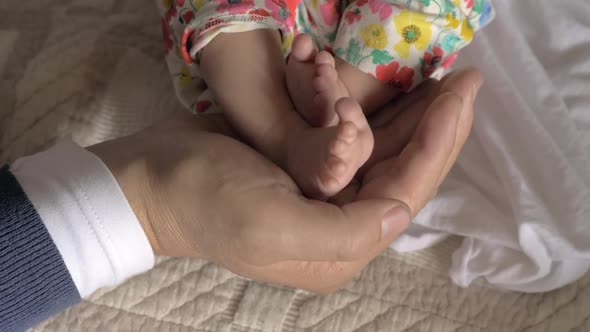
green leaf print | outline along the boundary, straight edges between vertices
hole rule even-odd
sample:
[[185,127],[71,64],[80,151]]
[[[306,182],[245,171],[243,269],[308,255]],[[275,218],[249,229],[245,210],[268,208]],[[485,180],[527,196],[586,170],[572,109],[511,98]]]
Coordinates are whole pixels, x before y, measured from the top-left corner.
[[349,43],[344,56],[344,59],[353,64],[357,64],[361,59],[360,52],[360,46],[358,40],[351,38],[349,41]]
[[454,12],[454,10],[456,7],[452,0],[441,0],[441,3],[443,12],[448,13]]
[[480,14],[481,14],[483,7],[484,0],[476,0],[475,2],[472,10],[477,13]]
[[431,1],[429,0],[420,0],[418,1],[426,6],[429,6]]
[[338,30],[335,30],[335,31],[325,34],[324,37],[325,38],[329,41],[329,44],[333,44],[336,38],[336,37]]
[[455,52],[458,48],[458,44],[461,40],[461,38],[457,36],[452,34],[449,34],[444,37],[441,47],[447,52]]
[[371,52],[372,62],[377,65],[380,64],[387,64],[391,63],[394,59],[394,57],[390,55],[387,51],[375,49]]

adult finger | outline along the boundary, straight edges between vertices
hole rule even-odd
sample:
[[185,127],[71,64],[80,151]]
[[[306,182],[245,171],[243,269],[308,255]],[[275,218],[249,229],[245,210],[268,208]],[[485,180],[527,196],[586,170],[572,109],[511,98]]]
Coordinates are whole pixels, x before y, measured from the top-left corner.
[[363,251],[357,259],[350,261],[315,261],[295,260],[279,261],[264,265],[253,265],[241,260],[233,262],[227,266],[230,270],[240,275],[262,281],[276,283],[293,287],[306,289],[321,293],[330,293],[344,286],[362,270],[365,266],[382,252],[387,249],[393,240],[399,236],[409,223],[409,218],[406,222],[399,222],[391,232],[380,241],[380,243],[369,250]]
[[[413,108],[412,105],[428,98],[432,95],[432,91],[437,90],[440,84],[438,80],[430,79],[425,81],[410,93],[401,94],[396,97],[382,109],[371,115],[368,120],[372,128],[379,128],[388,124],[399,114],[405,112],[409,108]],[[433,98],[429,101],[432,102]]]
[[[432,79],[426,81],[419,87],[411,93],[386,106],[377,119],[372,122],[373,125],[378,125],[374,129],[375,146],[371,157],[363,167],[360,172],[361,176],[369,169],[377,163],[386,159],[391,156],[398,155],[409,141],[421,120],[425,112],[433,101],[443,92],[443,87],[450,77],[458,76],[463,77],[463,71],[459,71],[448,74],[440,82]],[[447,84],[449,88],[447,92],[454,91],[463,91],[460,89],[451,89],[455,86]],[[465,95],[469,95],[469,91]]]
[[397,156],[406,145],[412,136],[431,101],[422,98],[417,100],[407,111],[399,112],[387,125],[373,129],[374,141],[374,148],[368,161],[363,166],[360,171],[361,177],[376,164],[393,156]]
[[471,131],[473,119],[474,108],[474,104],[477,94],[483,83],[483,78],[481,74],[477,69],[471,68],[467,68],[451,76],[442,84],[441,91],[454,93],[462,97],[463,101],[463,107],[458,122],[455,144],[452,152],[439,179],[438,184],[440,185],[454,164]]
[[411,209],[414,214],[420,211],[437,187],[441,175],[444,171],[455,144],[457,125],[462,109],[462,97],[452,93],[446,93],[439,96],[428,109],[413,137],[397,158],[391,158],[378,164],[368,172],[363,180],[363,185],[359,194],[359,199],[382,198],[388,198],[397,199],[406,203]]
[[[260,236],[255,236],[256,242],[265,243],[266,248],[273,249],[267,257],[273,257],[275,261],[292,260],[317,261],[352,261],[364,256],[368,252],[373,252],[381,243],[385,239],[391,238],[392,234],[397,234],[406,227],[410,220],[409,208],[402,203],[394,200],[384,199],[378,199],[358,201],[339,207],[328,203],[304,199],[293,195],[274,200],[269,198],[268,202],[273,206],[265,210],[259,227],[265,232],[259,232]],[[258,263],[267,264],[274,260],[265,260]]]

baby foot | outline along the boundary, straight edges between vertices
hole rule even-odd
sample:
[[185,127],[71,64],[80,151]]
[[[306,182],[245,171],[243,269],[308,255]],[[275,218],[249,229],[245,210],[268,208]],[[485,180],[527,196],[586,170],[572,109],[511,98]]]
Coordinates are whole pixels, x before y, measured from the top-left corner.
[[357,171],[367,160],[372,152],[374,142],[372,133],[360,105],[350,98],[342,98],[335,103],[335,111],[340,120],[340,124],[331,127],[321,128],[306,128],[302,130],[294,137],[289,146],[288,164],[288,170],[303,192],[310,198],[323,199],[330,197],[344,188],[353,178]]
[[344,97],[349,97],[348,91],[343,83],[339,78],[335,66],[335,60],[330,53],[323,51],[318,54],[309,35],[301,34],[295,38],[286,71],[287,84],[290,95],[298,112],[306,119],[310,125],[317,127],[335,125],[338,121],[334,107],[337,100]]

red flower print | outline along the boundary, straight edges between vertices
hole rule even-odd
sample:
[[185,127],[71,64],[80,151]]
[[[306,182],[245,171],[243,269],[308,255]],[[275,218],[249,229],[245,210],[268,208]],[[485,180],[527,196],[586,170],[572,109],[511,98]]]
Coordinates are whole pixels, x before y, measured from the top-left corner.
[[165,50],[166,54],[167,53],[173,48],[174,44],[172,37],[172,33],[170,29],[169,25],[165,18],[162,18],[161,22],[162,24],[162,31]]
[[377,66],[376,71],[375,77],[380,81],[399,89],[404,92],[407,92],[411,87],[413,83],[414,74],[414,70],[406,66],[405,66],[400,69],[400,65],[397,61],[393,61],[387,65],[381,65]]
[[215,0],[219,5],[216,10],[216,11],[220,13],[224,13],[228,12],[231,15],[235,15],[244,14],[248,12],[254,5],[253,0]]
[[373,14],[378,14],[381,21],[382,21],[391,16],[392,12],[393,12],[392,7],[390,3],[383,0],[369,0],[369,7],[370,7]]
[[181,14],[181,18],[180,22],[184,24],[189,24],[192,20],[194,17],[194,12],[191,10],[186,10]]
[[[286,3],[284,0],[265,0],[264,3],[265,7],[270,11],[273,18],[279,22],[287,22],[289,17],[289,16],[293,16],[293,20],[295,15],[291,15]],[[288,25],[286,26],[290,27],[293,25]]]
[[368,3],[368,0],[357,0],[356,4],[358,7],[362,7],[364,5]]
[[172,18],[174,18],[176,17],[178,13],[176,8],[173,4],[165,13],[164,16],[164,20],[165,18],[166,22],[170,22]]
[[474,0],[464,0],[465,4],[466,4],[466,8],[468,9],[472,8],[474,4]]
[[285,18],[285,23],[287,30],[288,31],[294,28],[295,26],[295,15],[291,15],[293,14],[291,12],[287,12],[288,15],[286,19]]
[[288,9],[288,6],[285,0],[273,0],[271,1],[279,7],[283,9]]
[[422,70],[423,77],[426,78],[432,77],[431,76],[438,66],[447,69],[453,64],[455,60],[458,55],[458,52],[452,54],[445,58],[444,57],[444,52],[439,46],[434,46],[432,54],[428,51],[424,53],[424,62]]
[[186,0],[176,0],[177,7],[178,6],[180,7],[184,5],[185,1]]
[[251,10],[248,14],[252,15],[256,15],[265,17],[269,17],[270,15],[270,13],[264,9],[260,8],[256,8],[258,9]]
[[422,71],[423,78],[427,78],[431,77],[437,66],[441,62],[444,55],[444,51],[439,47],[435,46],[432,53],[426,51],[423,58],[424,60]]
[[325,3],[320,4],[320,9],[319,11],[323,20],[326,25],[332,25],[336,24],[341,17],[337,2],[336,0],[326,0]]
[[360,21],[362,17],[361,12],[359,8],[354,8],[356,9],[350,10],[345,14],[345,18],[349,24],[352,24],[356,22],[354,21]]
[[446,69],[447,69],[453,64],[456,59],[458,55],[458,52],[452,54],[442,61],[441,66]]
[[205,100],[206,101],[200,101],[196,104],[195,109],[196,113],[202,113],[206,112],[211,106],[213,104],[209,101]]
[[444,52],[440,47],[436,46],[433,48],[433,52],[432,54],[428,52],[428,51],[424,53],[424,60],[426,65],[429,66],[434,66],[439,63],[440,63],[444,55]]

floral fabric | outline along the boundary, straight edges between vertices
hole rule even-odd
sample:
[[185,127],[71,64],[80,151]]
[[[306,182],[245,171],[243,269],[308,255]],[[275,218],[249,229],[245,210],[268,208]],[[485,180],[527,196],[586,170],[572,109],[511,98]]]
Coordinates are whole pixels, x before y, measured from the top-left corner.
[[258,29],[276,29],[281,33],[285,55],[289,53],[293,37],[298,33],[307,33],[311,35],[320,49],[326,49],[368,74],[403,91],[409,91],[425,79],[440,76],[453,62],[459,50],[469,44],[475,33],[494,18],[494,11],[489,0],[359,0],[347,2],[343,0],[157,0],[162,16],[162,25],[167,63],[173,75],[175,88],[183,104],[196,113],[215,110],[215,103],[199,75],[198,68],[198,52],[219,33],[247,31]]
[[424,80],[433,76],[440,76],[454,61],[459,50],[469,44],[473,38],[474,33],[492,20],[494,13],[489,0],[357,0],[345,8],[333,45],[334,53],[351,64],[381,81],[387,83],[407,92]]

